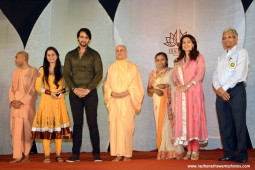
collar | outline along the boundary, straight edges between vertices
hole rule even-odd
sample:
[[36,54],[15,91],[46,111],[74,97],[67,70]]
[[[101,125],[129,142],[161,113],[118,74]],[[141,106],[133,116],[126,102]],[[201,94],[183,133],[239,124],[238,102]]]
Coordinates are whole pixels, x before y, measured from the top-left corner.
[[228,50],[226,50],[226,53],[232,53],[232,52],[237,50],[237,46],[235,45],[232,49]]

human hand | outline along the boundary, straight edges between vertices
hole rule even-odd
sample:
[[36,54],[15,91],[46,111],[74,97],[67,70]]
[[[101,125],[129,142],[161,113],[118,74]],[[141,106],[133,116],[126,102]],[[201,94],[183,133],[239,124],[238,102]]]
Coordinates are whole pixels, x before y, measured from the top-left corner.
[[90,90],[89,89],[81,88],[75,88],[73,92],[79,97],[81,98],[86,96],[86,95],[90,93]]
[[230,100],[230,94],[228,92],[224,92],[226,93],[223,93],[221,97],[222,97],[223,100],[228,101]]
[[84,97],[83,90],[82,88],[76,88],[72,91],[80,98]]
[[188,90],[188,87],[185,85],[181,85],[176,88],[178,88],[180,92],[184,92]]
[[80,92],[80,97],[84,97],[90,93],[90,90],[88,89],[83,88],[79,88]]
[[222,98],[222,99],[226,101],[230,100],[230,94],[221,87],[216,90],[216,94]]
[[50,94],[52,98],[58,99],[56,98],[58,98],[60,94],[55,92],[51,92],[51,94]]
[[16,102],[15,103],[13,106],[15,109],[20,109],[23,104],[22,102],[18,101]]
[[156,87],[160,89],[165,89],[166,87],[166,85],[164,84],[158,84]]
[[56,93],[62,94],[60,93],[65,93],[66,91],[66,89],[64,88],[62,89]]
[[155,93],[159,96],[163,96],[163,94],[164,94],[162,90],[158,89],[154,89]]
[[9,105],[10,108],[15,106],[16,103],[20,101],[17,100],[13,100]]
[[129,96],[129,92],[127,91],[122,92],[118,93],[120,92],[113,92],[112,91],[111,96],[118,99],[126,97],[128,94]]

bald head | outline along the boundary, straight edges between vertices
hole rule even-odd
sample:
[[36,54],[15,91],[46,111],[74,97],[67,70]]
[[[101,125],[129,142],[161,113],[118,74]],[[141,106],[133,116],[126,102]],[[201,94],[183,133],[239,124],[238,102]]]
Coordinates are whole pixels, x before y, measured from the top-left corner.
[[27,52],[23,51],[20,51],[16,54],[15,59],[16,57],[15,61],[16,65],[20,67],[24,66],[22,65],[27,65],[28,63],[29,56]]
[[117,60],[122,60],[127,58],[127,50],[125,46],[123,45],[119,45],[117,46],[116,47],[116,56]]
[[29,57],[28,53],[24,51],[19,51],[16,55],[16,56],[20,55],[20,56],[24,57],[24,60],[28,61]]

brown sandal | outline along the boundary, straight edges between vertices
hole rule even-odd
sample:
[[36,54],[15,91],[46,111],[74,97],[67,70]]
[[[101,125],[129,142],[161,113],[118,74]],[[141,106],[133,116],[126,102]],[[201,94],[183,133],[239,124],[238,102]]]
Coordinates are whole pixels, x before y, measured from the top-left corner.
[[30,162],[29,157],[30,156],[25,156],[21,161],[21,163]]
[[59,156],[58,155],[55,159],[57,163],[58,161],[60,163],[65,161]]
[[49,157],[45,157],[43,162],[46,163],[50,163],[50,158]]
[[20,163],[22,159],[23,158],[18,159],[17,157],[16,159],[14,159],[8,163]]

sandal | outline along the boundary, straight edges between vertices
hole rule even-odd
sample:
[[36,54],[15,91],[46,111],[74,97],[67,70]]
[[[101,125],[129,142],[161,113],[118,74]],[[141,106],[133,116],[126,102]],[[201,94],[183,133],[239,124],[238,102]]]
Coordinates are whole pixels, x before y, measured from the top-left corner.
[[8,163],[20,163],[22,159],[23,158],[18,158],[20,159],[16,158],[16,159],[14,159]]
[[199,152],[198,151],[196,152],[192,152],[191,159],[192,160],[198,160],[199,158]]
[[50,158],[49,157],[45,157],[43,162],[46,163],[50,163]]
[[21,161],[21,163],[30,162],[29,157],[30,156],[25,156]]
[[58,161],[60,163],[65,161],[59,156],[58,155],[55,159],[57,163]]
[[192,151],[188,151],[184,157],[183,156],[183,160],[190,160],[191,159]]
[[177,160],[182,160],[184,157],[184,153],[175,153],[175,156]]
[[166,154],[165,159],[172,159],[176,158],[175,153],[174,151],[168,151]]

